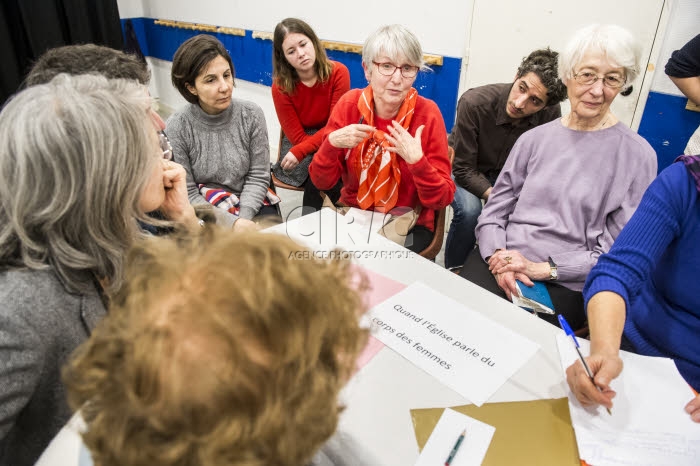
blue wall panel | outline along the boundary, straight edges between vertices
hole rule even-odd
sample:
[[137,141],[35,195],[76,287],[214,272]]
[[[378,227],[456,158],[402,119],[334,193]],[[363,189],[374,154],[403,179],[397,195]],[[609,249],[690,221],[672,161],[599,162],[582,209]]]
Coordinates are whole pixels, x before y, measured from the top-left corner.
[[[685,110],[686,98],[654,92],[650,92],[638,133],[650,143],[657,153],[659,171],[668,166],[678,155],[682,154],[688,140],[700,123],[700,113]],[[244,37],[225,34],[215,34],[229,50],[236,69],[236,78],[269,86],[272,82],[272,41],[252,38],[252,31],[246,30]],[[461,67],[461,58],[444,57],[442,66],[434,66],[432,71],[421,72],[414,84],[420,95],[433,100],[438,104],[444,118],[448,133],[452,129],[455,116]],[[130,18],[144,55],[170,61],[181,43],[200,32],[158,25],[150,18]],[[355,53],[328,51],[329,58],[346,64],[349,70],[352,88],[361,88],[367,85],[361,63],[361,56]]]
[[[272,41],[252,38],[252,31],[246,30],[245,37],[222,34],[213,34],[224,44],[231,55],[235,68],[236,78],[269,86],[272,84]],[[436,102],[442,113],[449,133],[454,123],[461,66],[461,58],[443,57],[443,66],[434,66],[432,71],[420,73],[414,85],[421,96],[428,98]],[[200,33],[196,31],[156,25],[153,19],[145,18],[129,18],[132,22],[143,53],[148,56],[170,61],[178,47],[186,40]],[[350,72],[352,88],[361,88],[367,85],[361,63],[360,54],[336,51],[328,51],[329,58],[346,64]],[[127,19],[121,19],[123,24]]]
[[659,172],[673,162],[677,156],[682,155],[688,140],[692,134],[700,125],[700,112],[695,112],[684,109],[688,98],[654,92],[650,92],[648,97],[638,133],[646,139],[656,151],[658,158]]

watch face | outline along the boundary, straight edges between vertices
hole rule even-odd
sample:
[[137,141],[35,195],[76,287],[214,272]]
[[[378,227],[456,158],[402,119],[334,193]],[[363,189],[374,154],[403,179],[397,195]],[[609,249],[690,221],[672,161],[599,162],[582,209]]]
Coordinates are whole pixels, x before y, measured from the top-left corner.
[[551,280],[555,280],[559,277],[558,276],[557,268],[551,268],[550,271],[550,278]]

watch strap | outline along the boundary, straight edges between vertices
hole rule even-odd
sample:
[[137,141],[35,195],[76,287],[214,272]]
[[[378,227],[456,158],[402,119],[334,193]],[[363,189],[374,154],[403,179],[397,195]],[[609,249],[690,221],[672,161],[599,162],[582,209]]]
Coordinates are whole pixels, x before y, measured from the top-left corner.
[[557,280],[558,278],[558,271],[556,263],[553,260],[550,255],[550,257],[548,257],[548,261],[550,268],[550,280]]

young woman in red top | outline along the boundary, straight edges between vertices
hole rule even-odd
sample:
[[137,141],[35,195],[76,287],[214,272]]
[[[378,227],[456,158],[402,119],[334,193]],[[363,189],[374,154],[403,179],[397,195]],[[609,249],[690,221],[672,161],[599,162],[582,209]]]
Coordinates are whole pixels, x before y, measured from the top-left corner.
[[[333,108],[343,94],[350,90],[350,79],[348,69],[341,63],[329,60],[318,37],[308,24],[296,18],[286,18],[275,27],[273,42],[273,75],[272,96],[278,118],[285,136],[280,142],[282,149],[287,151],[283,158],[272,168],[276,176],[289,184],[304,185],[303,205],[310,209],[303,209],[308,213],[320,209],[322,205],[321,194],[308,177],[308,166],[314,153],[318,150],[326,134],[325,127]],[[343,182],[339,183],[325,191],[334,203],[338,200]]]

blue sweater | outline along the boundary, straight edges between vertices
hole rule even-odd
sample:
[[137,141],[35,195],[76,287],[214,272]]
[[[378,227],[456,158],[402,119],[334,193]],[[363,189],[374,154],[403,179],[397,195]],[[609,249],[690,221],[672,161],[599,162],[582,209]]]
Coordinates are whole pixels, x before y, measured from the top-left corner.
[[639,354],[673,358],[680,372],[689,384],[700,390],[700,289],[697,284],[700,277],[700,200],[693,180],[682,162],[677,162],[663,171],[649,187],[635,213],[622,231],[608,254],[603,254],[589,275],[583,291],[586,307],[591,297],[600,291],[613,291],[625,300],[627,312],[624,333]]

